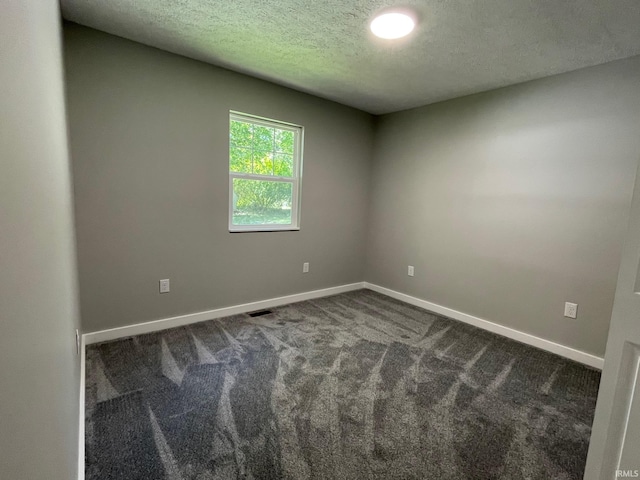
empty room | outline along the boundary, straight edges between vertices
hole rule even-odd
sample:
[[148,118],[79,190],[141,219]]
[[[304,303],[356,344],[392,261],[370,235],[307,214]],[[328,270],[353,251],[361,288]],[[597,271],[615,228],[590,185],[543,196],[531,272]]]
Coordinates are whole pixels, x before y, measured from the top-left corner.
[[6,0],[0,7],[0,373],[0,478],[10,480],[442,479],[509,480],[607,480],[640,477],[640,233],[640,29],[640,4],[635,0],[356,1],[216,0]]

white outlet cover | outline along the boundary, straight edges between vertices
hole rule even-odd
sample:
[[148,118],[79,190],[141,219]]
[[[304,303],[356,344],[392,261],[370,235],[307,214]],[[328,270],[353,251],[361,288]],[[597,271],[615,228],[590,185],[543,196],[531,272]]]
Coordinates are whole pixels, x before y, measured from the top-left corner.
[[304,262],[303,265],[303,273],[308,273],[309,271],[309,264],[308,262]]
[[159,283],[160,293],[166,293],[170,292],[170,280],[168,279],[161,279]]
[[408,266],[408,276],[414,276],[414,266]]
[[576,303],[566,302],[565,304],[564,315],[565,317],[575,319],[577,318],[577,310],[578,306]]

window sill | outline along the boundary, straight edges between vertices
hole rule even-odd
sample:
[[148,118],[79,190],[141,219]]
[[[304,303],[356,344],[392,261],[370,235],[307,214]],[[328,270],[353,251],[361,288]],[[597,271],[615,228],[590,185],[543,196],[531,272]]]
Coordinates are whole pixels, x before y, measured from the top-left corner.
[[284,227],[270,226],[256,226],[249,228],[244,228],[232,227],[228,229],[229,233],[245,233],[268,232],[276,232],[295,231],[299,231],[300,229],[299,227],[283,226]]

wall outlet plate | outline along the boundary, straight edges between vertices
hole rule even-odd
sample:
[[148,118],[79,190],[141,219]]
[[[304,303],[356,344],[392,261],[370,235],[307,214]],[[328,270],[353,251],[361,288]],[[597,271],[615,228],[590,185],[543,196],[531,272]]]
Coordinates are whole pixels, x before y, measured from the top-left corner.
[[408,276],[409,276],[413,277],[414,275],[414,266],[408,266]]
[[170,291],[170,280],[168,279],[163,279],[159,281],[159,289],[160,293],[169,293]]
[[577,310],[578,306],[576,303],[566,302],[565,305],[564,312],[564,316],[568,318],[576,319],[577,317]]
[[303,273],[308,273],[309,271],[309,262],[304,262],[303,265]]

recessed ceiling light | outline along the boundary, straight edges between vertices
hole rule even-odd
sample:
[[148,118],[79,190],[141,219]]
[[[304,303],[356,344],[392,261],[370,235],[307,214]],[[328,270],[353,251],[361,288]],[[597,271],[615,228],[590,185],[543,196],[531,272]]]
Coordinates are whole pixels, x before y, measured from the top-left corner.
[[374,35],[384,39],[395,39],[403,37],[409,34],[414,29],[415,21],[413,17],[408,13],[394,12],[388,12],[378,16],[370,23],[370,28]]

